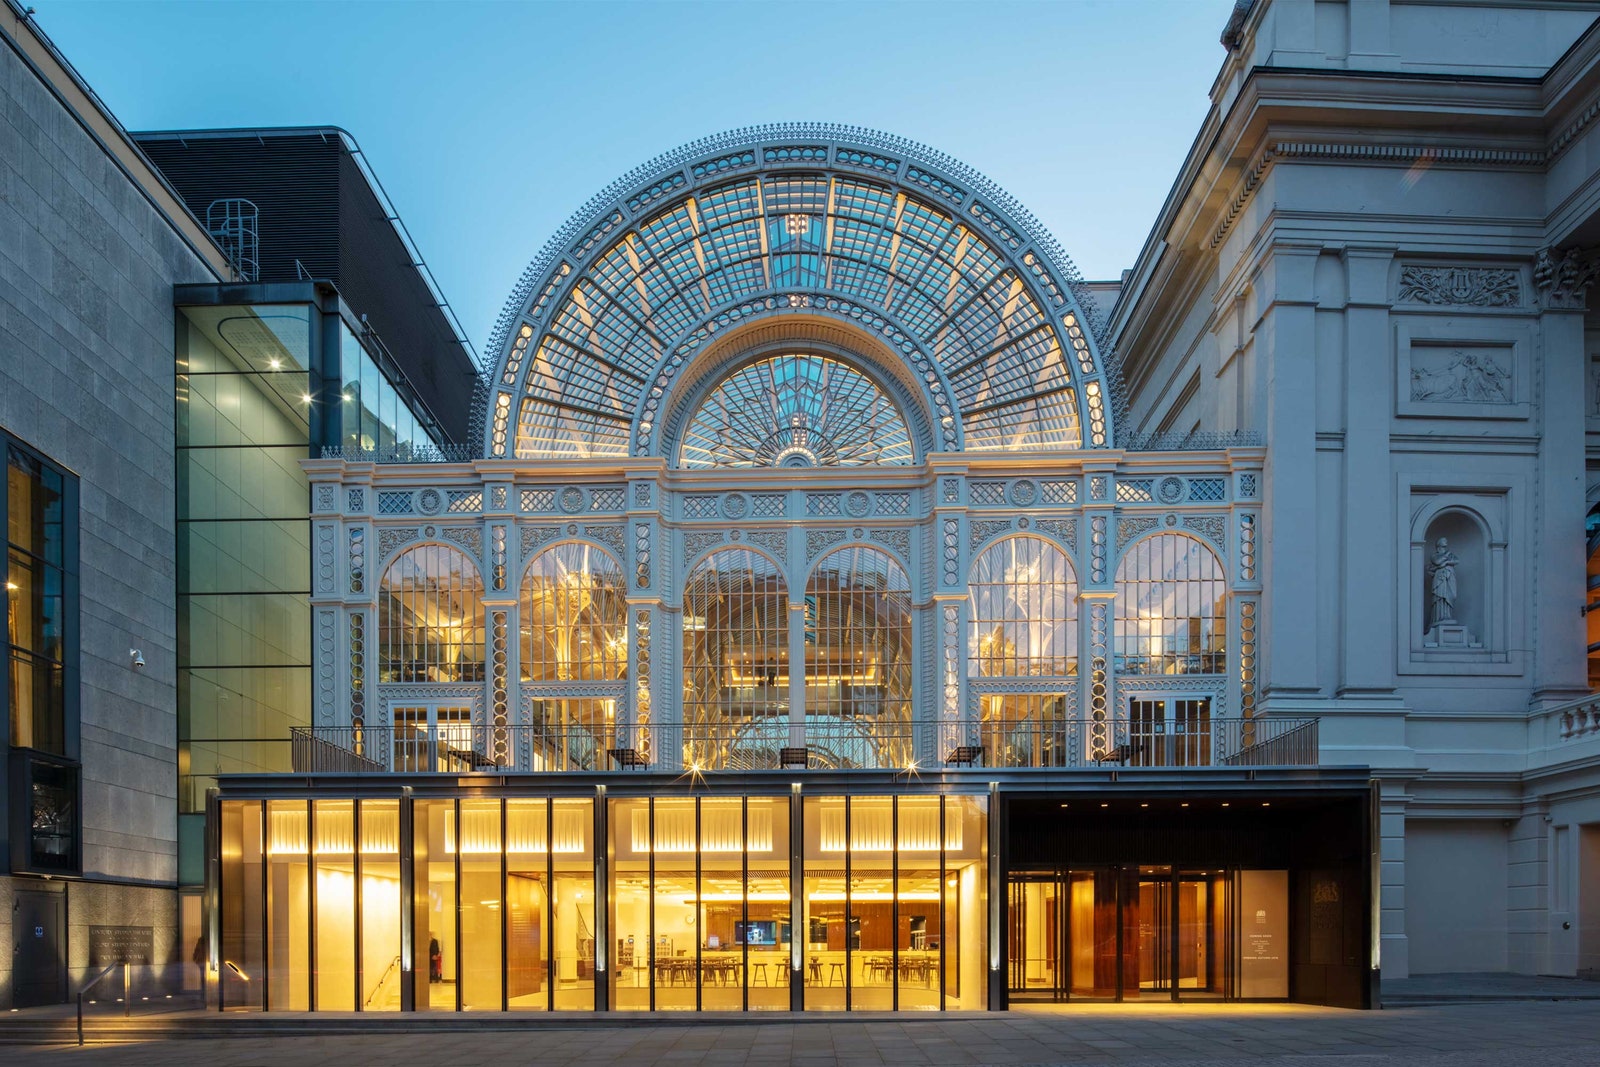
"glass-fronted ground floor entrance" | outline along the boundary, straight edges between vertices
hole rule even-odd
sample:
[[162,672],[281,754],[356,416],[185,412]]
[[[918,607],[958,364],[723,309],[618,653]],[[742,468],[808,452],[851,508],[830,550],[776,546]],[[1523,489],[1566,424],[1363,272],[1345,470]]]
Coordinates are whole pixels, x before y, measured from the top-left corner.
[[[1288,997],[1288,908],[1286,871],[1185,870],[1163,865],[1143,865],[1092,870],[1013,871],[1008,881],[1007,934],[1008,990],[1012,1000],[1222,999],[1240,995],[1241,960],[1247,956],[1252,993],[1261,999]],[[1241,912],[1252,917],[1248,925],[1239,922]]]
[[347,774],[228,777],[210,806],[206,942],[216,1008],[312,1011],[805,1011],[986,1010],[1029,1001],[1289,999],[1354,1006],[1372,1003],[1370,793],[1363,773],[1260,770],[1176,775],[1159,770],[1049,775],[977,769],[918,775],[881,772],[759,773],[685,777],[623,772],[600,775]]

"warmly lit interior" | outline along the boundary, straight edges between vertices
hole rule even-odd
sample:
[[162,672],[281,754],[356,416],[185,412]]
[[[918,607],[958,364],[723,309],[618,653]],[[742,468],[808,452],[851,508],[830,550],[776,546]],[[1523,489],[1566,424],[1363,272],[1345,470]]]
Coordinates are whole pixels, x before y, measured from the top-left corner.
[[[609,802],[609,885],[596,896],[592,799],[505,798],[226,801],[222,806],[220,885],[224,1003],[281,1010],[399,1010],[407,998],[415,1011],[586,1010],[595,1007],[595,973],[609,969],[608,1006],[621,1010],[789,1010],[794,986],[810,1010],[981,1008],[987,1003],[987,800],[976,796],[782,796],[620,798]],[[600,943],[601,917],[612,936]]]
[[1008,980],[1014,1000],[1285,998],[1289,993],[1288,915],[1288,874],[1284,871],[1189,870],[1147,865],[1104,869],[1013,873],[1009,881]]

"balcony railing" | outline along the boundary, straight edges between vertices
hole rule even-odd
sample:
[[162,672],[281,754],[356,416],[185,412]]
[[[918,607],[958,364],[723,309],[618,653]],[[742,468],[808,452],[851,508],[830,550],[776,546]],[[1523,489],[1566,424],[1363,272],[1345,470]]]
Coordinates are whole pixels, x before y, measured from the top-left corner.
[[1600,694],[1591,694],[1568,702],[1532,710],[1528,716],[1526,761],[1523,769],[1532,770],[1593,758],[1600,750]]
[[846,717],[793,723],[779,718],[709,724],[658,724],[636,727],[558,723],[498,727],[447,723],[432,727],[298,728],[293,731],[294,772],[492,773],[653,769],[697,772],[807,769],[928,769],[957,766],[1020,768],[1315,766],[1318,761],[1318,722],[1315,718],[1207,719],[1168,722],[1134,719],[994,719],[916,724],[884,719]]
[[1099,720],[1031,718],[1021,719],[992,719],[941,725],[940,758],[949,763],[956,755],[992,767],[1053,768],[1105,767],[1310,766],[1318,763],[1318,720],[1314,718],[1204,719],[1169,721],[1124,718]]

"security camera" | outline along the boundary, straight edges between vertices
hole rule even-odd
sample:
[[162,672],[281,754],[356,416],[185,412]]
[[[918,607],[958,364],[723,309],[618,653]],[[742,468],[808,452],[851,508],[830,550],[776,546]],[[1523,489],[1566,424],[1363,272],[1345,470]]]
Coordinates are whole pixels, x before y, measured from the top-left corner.
[[143,669],[145,666],[145,660],[140,650],[130,648],[129,653],[131,662],[131,666],[135,669]]

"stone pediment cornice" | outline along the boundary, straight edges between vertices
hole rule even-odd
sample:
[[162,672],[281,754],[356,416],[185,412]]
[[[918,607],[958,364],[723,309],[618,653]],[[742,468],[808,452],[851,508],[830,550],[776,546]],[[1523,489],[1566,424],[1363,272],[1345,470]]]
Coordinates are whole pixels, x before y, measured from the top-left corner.
[[[1190,287],[1183,277],[1198,271],[1226,237],[1273,166],[1283,163],[1412,167],[1425,160],[1429,166],[1529,171],[1547,167],[1557,144],[1563,151],[1580,126],[1600,120],[1600,68],[1600,63],[1580,63],[1576,45],[1559,67],[1584,65],[1585,75],[1562,78],[1561,91],[1553,92],[1554,71],[1546,78],[1464,78],[1405,73],[1259,67],[1251,71],[1223,114],[1213,108],[1200,131],[1110,317],[1109,337],[1125,357],[1136,362],[1139,352],[1155,350],[1170,324],[1164,314],[1151,315],[1147,301],[1164,302]],[[1568,100],[1589,95],[1591,82],[1596,103],[1575,108]],[[1139,373],[1131,361],[1124,369],[1130,380]]]

